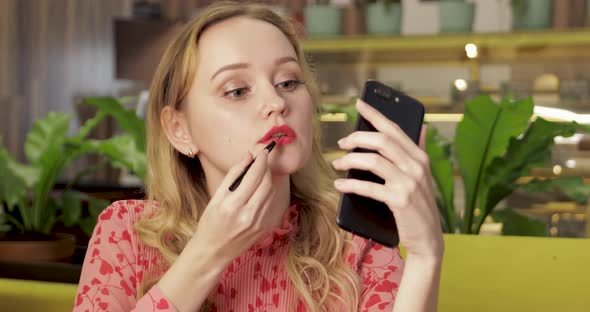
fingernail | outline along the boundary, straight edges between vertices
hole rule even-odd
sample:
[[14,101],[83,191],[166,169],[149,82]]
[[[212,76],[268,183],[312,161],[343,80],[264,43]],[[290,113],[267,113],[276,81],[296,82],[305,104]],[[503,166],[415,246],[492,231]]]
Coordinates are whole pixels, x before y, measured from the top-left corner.
[[345,139],[344,138],[337,141],[338,145],[343,145],[345,143]]
[[340,187],[343,186],[344,182],[342,179],[336,179],[334,182],[334,183],[336,187]]

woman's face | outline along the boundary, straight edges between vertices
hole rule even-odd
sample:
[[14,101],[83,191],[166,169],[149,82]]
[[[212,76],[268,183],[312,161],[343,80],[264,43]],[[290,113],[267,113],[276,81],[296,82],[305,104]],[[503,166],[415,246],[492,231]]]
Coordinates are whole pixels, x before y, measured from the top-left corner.
[[272,128],[287,125],[295,134],[281,139],[270,155],[270,165],[274,175],[287,175],[293,173],[303,166],[311,154],[312,138],[312,116],[313,108],[311,96],[302,80],[302,70],[299,65],[295,51],[287,38],[278,28],[264,21],[243,17],[236,17],[213,25],[203,33],[198,43],[197,70],[182,111],[190,137],[207,174],[224,174],[245,156],[246,150],[255,155],[271,140],[265,137]]

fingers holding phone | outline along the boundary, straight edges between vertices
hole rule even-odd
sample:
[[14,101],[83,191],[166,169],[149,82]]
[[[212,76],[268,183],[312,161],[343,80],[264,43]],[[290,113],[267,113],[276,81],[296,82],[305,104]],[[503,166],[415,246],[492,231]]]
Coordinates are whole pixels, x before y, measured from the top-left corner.
[[[360,100],[356,104],[360,114],[375,127],[380,136],[370,138],[371,133],[354,133],[342,141],[353,141],[348,146],[352,148],[356,145],[363,146],[369,144],[384,157],[398,165],[398,167],[408,175],[421,180],[424,176],[425,171],[429,166],[429,160],[425,151],[418,146],[420,138],[423,136],[422,127],[422,118],[412,117],[413,112],[408,112],[407,116],[396,117],[399,118],[406,118],[405,123],[412,121],[411,127],[406,124],[406,131],[382,113],[370,105]],[[346,145],[341,146],[345,149]],[[413,139],[409,138],[411,134]],[[410,135],[407,131],[411,131]],[[404,103],[397,103],[400,105]]]
[[339,142],[341,148],[352,152],[332,163],[337,170],[348,170],[346,178],[335,180],[335,187],[342,193],[337,222],[341,227],[354,233],[392,247],[401,241],[409,253],[438,254],[442,240],[442,232],[432,190],[430,177],[429,160],[424,150],[419,147],[421,137],[424,108],[419,102],[402,93],[375,81],[368,81],[363,92],[362,101],[358,101],[357,106],[360,116],[354,133]]

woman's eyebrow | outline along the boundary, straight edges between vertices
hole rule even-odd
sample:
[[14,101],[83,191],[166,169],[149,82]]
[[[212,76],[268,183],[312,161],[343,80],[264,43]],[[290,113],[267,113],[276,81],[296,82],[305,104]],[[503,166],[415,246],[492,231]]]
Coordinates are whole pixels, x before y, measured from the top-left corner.
[[250,67],[248,63],[233,63],[235,64],[231,64],[223,66],[219,69],[212,75],[211,80],[212,80],[219,74],[224,71],[228,70],[232,70]]
[[285,56],[280,58],[275,61],[275,65],[278,65],[289,62],[294,62],[298,64],[299,63],[297,59],[295,57],[289,56]]
[[[219,74],[224,71],[229,70],[233,70],[238,69],[247,68],[251,65],[247,63],[236,63],[232,64],[226,65],[220,68],[212,75],[211,80],[212,80]],[[275,65],[278,65],[289,62],[293,62],[298,63],[298,60],[294,57],[290,56],[286,56],[280,58],[275,61]]]

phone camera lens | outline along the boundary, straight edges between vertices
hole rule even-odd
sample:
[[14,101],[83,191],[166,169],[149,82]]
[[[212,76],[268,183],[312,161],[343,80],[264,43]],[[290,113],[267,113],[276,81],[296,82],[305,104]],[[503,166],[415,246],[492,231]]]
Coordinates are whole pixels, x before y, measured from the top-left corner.
[[385,95],[384,96],[388,99],[392,98],[391,97],[391,91],[387,89],[385,90],[383,91],[385,91]]
[[387,89],[377,88],[373,90],[375,91],[374,92],[379,95],[379,96],[384,98],[388,100],[390,99],[392,95],[390,90]]

